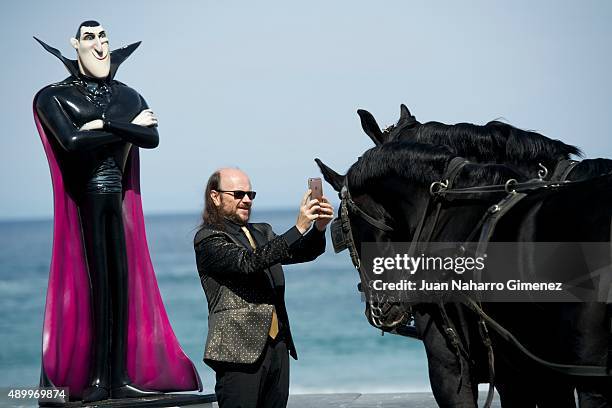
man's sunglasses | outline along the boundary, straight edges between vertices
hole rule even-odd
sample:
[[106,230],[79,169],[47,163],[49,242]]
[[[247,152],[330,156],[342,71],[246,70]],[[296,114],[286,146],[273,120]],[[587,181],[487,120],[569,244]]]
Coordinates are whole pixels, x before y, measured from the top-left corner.
[[215,190],[221,193],[229,193],[233,195],[235,199],[242,200],[246,194],[248,196],[250,200],[254,200],[256,196],[256,192],[254,191],[232,190],[234,191],[222,190]]

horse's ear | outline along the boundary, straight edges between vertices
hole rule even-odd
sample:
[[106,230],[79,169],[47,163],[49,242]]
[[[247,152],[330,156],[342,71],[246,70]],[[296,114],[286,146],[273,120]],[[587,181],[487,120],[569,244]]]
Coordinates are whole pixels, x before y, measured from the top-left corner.
[[366,110],[358,109],[357,112],[360,118],[362,127],[364,131],[372,140],[377,146],[384,143],[384,135],[372,114]]
[[400,108],[400,118],[398,121],[398,125],[405,125],[402,127],[413,127],[420,124],[405,105],[401,103]]
[[315,157],[315,161],[320,169],[322,173],[325,180],[333,187],[335,191],[340,192],[344,184],[345,176],[339,174],[327,166],[319,159]]
[[405,104],[401,104],[400,107],[400,121],[403,119],[408,119],[412,117],[414,120],[414,118]]

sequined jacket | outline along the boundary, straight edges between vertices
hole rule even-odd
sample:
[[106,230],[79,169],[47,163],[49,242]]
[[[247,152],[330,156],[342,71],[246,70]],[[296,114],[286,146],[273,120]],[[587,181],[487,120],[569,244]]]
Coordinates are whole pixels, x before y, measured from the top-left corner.
[[295,226],[281,235],[276,235],[268,223],[252,223],[247,226],[257,245],[256,250],[252,249],[245,235],[237,224],[226,220],[224,232],[206,225],[195,234],[194,245],[198,271],[208,304],[209,318],[204,360],[210,366],[217,362],[225,362],[249,364],[257,360],[264,349],[271,323],[273,306],[275,307],[281,331],[285,337],[290,356],[297,360],[297,355],[291,334],[284,298],[285,280],[281,264],[301,263],[313,260],[325,251],[325,234],[314,228],[302,236]]

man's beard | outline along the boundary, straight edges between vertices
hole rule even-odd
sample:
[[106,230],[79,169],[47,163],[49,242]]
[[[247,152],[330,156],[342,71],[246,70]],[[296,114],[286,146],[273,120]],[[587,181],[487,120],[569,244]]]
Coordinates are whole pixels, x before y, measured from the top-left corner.
[[[224,199],[222,195],[221,202],[221,206],[217,207],[219,212],[221,216],[241,226],[245,226],[247,224],[250,217],[250,212],[251,208],[236,207],[233,212],[227,213],[224,210]],[[246,220],[241,219],[236,212],[239,209],[246,209],[249,211],[249,215]]]
[[230,213],[232,214],[226,214],[225,217],[231,221],[241,226],[245,226],[248,222],[248,218],[247,220],[244,220],[241,218],[235,213]]

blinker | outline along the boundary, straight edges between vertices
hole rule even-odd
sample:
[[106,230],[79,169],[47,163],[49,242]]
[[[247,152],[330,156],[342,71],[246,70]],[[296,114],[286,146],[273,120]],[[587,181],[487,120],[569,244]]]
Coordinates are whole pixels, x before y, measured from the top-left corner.
[[331,237],[335,253],[339,253],[348,248],[349,244],[347,237],[342,227],[342,222],[341,217],[336,217],[332,222],[330,227]]

